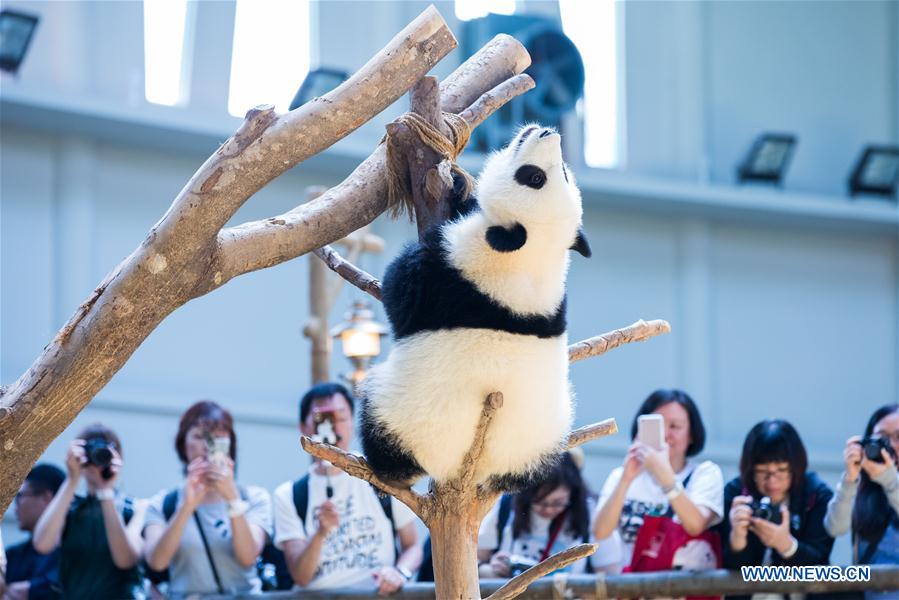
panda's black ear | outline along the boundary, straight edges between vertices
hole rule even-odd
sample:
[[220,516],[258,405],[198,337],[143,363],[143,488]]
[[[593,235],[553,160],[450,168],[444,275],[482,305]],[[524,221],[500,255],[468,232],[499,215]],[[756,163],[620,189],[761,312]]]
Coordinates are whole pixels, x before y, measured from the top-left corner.
[[574,244],[569,248],[580,253],[583,257],[589,258],[593,255],[588,241],[582,229],[579,229]]
[[486,234],[486,241],[495,251],[502,252],[512,252],[518,250],[525,244],[527,237],[527,232],[523,225],[517,223],[509,229],[501,226],[492,226],[487,229]]

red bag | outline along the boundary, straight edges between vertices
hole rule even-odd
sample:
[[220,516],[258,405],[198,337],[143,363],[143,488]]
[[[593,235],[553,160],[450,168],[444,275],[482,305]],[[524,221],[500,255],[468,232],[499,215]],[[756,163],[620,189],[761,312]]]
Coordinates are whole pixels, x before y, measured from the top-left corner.
[[[723,559],[720,537],[716,532],[707,530],[696,536],[689,535],[680,523],[676,522],[669,516],[658,516],[644,515],[644,521],[638,532],[630,566],[624,568],[624,572],[647,572],[673,570],[701,570],[721,568]],[[690,596],[690,600],[716,600],[719,596]]]

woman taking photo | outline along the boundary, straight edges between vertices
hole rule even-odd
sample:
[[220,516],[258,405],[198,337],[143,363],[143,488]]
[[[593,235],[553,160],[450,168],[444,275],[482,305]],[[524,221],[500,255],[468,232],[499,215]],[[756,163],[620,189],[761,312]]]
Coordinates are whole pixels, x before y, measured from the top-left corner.
[[[648,517],[667,518],[681,527],[686,536],[700,536],[721,520],[723,513],[723,478],[720,468],[710,461],[699,462],[692,459],[704,448],[705,431],[698,409],[689,395],[679,390],[656,390],[643,402],[633,422],[631,432],[632,441],[622,466],[613,470],[604,484],[592,525],[595,538],[602,541],[617,531],[621,537],[623,566],[631,565],[631,570],[650,570],[633,563],[635,546],[640,531]],[[651,447],[638,439],[638,423],[642,415],[660,415],[663,421],[658,436],[660,449]],[[657,568],[696,568],[715,567],[716,557],[707,555],[703,564],[669,565]]]
[[[899,448],[899,403],[878,408],[869,419],[863,437],[855,436],[848,440],[843,454],[845,469],[835,496],[828,505],[824,523],[829,534],[835,538],[852,529],[854,562],[862,564],[899,564],[899,476],[896,465]],[[865,592],[866,599],[899,599],[899,592],[887,593]]]
[[[59,577],[63,597],[68,599],[125,598],[143,598],[143,586],[138,567],[142,546],[140,534],[142,515],[135,513],[135,504],[115,489],[123,464],[121,443],[114,432],[100,424],[95,424],[82,431],[69,447],[66,460],[67,477],[36,524],[32,542],[38,553],[47,554],[60,547]],[[83,476],[88,494],[82,497],[74,495]]]
[[[482,577],[495,578],[509,578],[559,552],[590,540],[589,522],[590,514],[594,501],[570,452],[565,452],[558,463],[540,482],[515,494],[503,496],[482,522],[478,538],[479,571]],[[617,545],[608,542],[601,545],[590,558],[581,560],[563,570],[574,573],[590,573],[618,565]]]
[[729,517],[722,527],[722,540],[724,544],[724,563],[726,568],[736,569],[742,566],[773,565],[827,565],[834,540],[824,528],[824,517],[833,492],[815,473],[807,472],[807,454],[801,439],[792,425],[783,420],[767,420],[754,425],[745,440],[740,461],[740,475],[725,486],[725,504]]
[[201,401],[193,405],[182,415],[175,441],[175,449],[185,468],[185,479],[178,489],[157,493],[148,509],[145,530],[147,565],[154,571],[169,571],[169,597],[181,597],[191,594],[259,592],[261,585],[256,569],[256,563],[271,530],[271,506],[269,494],[263,488],[238,486],[234,479],[236,440],[231,414],[212,401]]

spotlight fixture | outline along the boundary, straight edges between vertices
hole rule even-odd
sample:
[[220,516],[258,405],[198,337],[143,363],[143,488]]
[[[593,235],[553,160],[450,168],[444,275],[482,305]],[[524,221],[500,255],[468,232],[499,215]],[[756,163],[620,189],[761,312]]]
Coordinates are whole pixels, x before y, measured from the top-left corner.
[[787,169],[796,144],[796,136],[791,134],[773,133],[762,133],[754,142],[747,156],[739,166],[737,173],[739,182],[754,181],[767,182],[776,185],[780,185]]
[[0,70],[15,74],[20,66],[28,49],[30,43],[39,20],[38,16],[11,10],[5,9],[0,12]]
[[865,147],[850,176],[848,184],[850,196],[853,197],[860,193],[872,194],[896,198],[899,181],[899,146],[888,146],[870,145]]

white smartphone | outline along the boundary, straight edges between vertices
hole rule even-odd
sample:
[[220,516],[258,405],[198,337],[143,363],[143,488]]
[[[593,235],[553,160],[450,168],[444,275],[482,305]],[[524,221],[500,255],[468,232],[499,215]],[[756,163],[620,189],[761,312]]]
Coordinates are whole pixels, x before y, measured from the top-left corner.
[[225,459],[229,457],[230,449],[230,438],[226,437],[216,437],[211,441],[213,442],[209,452],[208,458],[211,463],[221,466],[225,464]]
[[658,414],[639,415],[638,422],[637,440],[656,450],[662,450],[665,446],[665,439],[664,430],[665,426],[663,416]]

